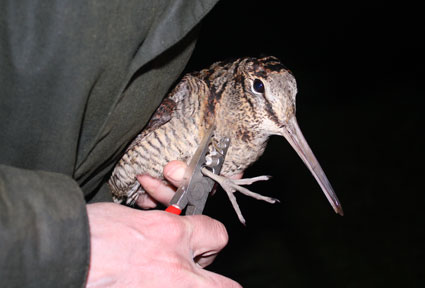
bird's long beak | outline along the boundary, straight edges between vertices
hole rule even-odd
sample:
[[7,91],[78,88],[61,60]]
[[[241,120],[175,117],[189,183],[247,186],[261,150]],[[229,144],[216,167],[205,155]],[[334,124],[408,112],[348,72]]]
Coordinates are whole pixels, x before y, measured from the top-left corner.
[[342,207],[333,189],[324,172],[304,137],[299,127],[295,117],[292,117],[290,121],[284,126],[283,131],[283,135],[295,150],[300,157],[309,169],[319,184],[328,200],[337,214],[343,215]]

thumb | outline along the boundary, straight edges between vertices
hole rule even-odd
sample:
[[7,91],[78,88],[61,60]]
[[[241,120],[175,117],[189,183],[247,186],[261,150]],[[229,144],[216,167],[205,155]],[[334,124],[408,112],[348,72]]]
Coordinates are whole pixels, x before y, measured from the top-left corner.
[[186,163],[182,162],[184,161],[179,161],[175,160],[174,161],[170,161],[164,168],[163,173],[165,178],[172,184],[176,187],[180,187],[182,183],[184,178],[187,167]]

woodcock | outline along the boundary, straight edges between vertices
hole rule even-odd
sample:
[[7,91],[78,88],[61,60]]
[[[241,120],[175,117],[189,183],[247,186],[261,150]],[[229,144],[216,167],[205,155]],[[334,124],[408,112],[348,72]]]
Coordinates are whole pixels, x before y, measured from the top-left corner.
[[[229,195],[241,221],[245,221],[242,216],[233,194],[236,190],[260,200],[273,203],[277,200],[254,193],[239,185],[249,184],[255,181],[268,179],[265,177],[257,177],[251,181],[246,179],[232,180],[228,177],[242,172],[261,156],[271,135],[280,135],[285,137],[315,177],[336,213],[343,215],[342,207],[327,178],[307,143],[297,123],[295,115],[295,100],[297,89],[295,78],[276,57],[266,57],[262,58],[242,58],[232,62],[217,62],[207,69],[186,75],[161,104],[146,127],[136,138],[127,149],[124,155],[115,168],[109,182],[115,201],[132,205],[144,191],[135,177],[140,174],[146,174],[163,179],[163,167],[171,160],[189,161],[210,126],[215,125],[214,137],[218,139],[226,137],[230,138],[230,146],[225,158],[220,177],[213,179],[220,184]],[[233,185],[228,185],[230,179]]]

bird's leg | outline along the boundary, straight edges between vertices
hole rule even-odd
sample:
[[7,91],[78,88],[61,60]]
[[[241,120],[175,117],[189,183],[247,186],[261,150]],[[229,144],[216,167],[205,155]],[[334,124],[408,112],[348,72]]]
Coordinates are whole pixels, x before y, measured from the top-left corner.
[[270,176],[260,176],[251,178],[239,179],[231,179],[227,177],[219,175],[213,173],[209,170],[205,168],[202,168],[202,173],[212,179],[218,183],[226,190],[226,189],[230,190],[233,189],[233,194],[237,190],[243,194],[256,199],[265,201],[271,203],[279,202],[278,199],[261,195],[262,194],[255,193],[244,187],[239,185],[249,185],[255,182],[260,181],[265,181],[270,179]]
[[215,174],[206,168],[202,168],[202,173],[217,182],[224,189],[228,196],[237,214],[240,221],[245,225],[245,221],[235,197],[233,193],[238,191],[245,195],[253,198],[258,200],[262,200],[271,203],[279,202],[278,199],[265,196],[255,193],[244,187],[239,185],[249,185],[255,182],[260,181],[265,181],[271,178],[268,176],[260,176],[251,178],[239,179],[230,179],[230,178]]
[[[246,225],[246,221],[242,214],[242,213],[238,204],[235,195],[232,193],[236,192],[236,190],[232,188],[226,188],[228,189],[223,188],[226,192],[233,207],[238,217],[238,218],[243,225]],[[216,175],[215,173],[214,175]]]

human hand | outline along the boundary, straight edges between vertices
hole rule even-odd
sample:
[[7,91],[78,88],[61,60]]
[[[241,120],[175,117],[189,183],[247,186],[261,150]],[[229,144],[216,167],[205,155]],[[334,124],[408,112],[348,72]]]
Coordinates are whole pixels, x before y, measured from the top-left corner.
[[[241,287],[237,283],[223,276],[202,269],[213,261],[219,251],[226,245],[228,237],[225,228],[221,223],[205,216],[178,216],[160,211],[140,211],[110,203],[87,205],[91,232],[91,261],[87,287],[161,287],[173,285],[173,287]],[[161,180],[144,175],[137,177],[150,196],[141,199],[138,205],[144,208],[155,207],[157,202],[167,205],[174,194],[175,188]],[[182,180],[187,165],[180,161],[171,161],[164,169],[164,174],[171,184],[179,186]]]
[[111,203],[87,204],[91,238],[91,259],[87,283],[87,287],[147,287],[151,288],[160,287],[242,287],[232,280],[218,274],[202,269],[212,262],[219,251],[226,245],[228,238],[225,227],[219,222],[203,215],[187,216],[178,216],[162,211],[142,211]]

